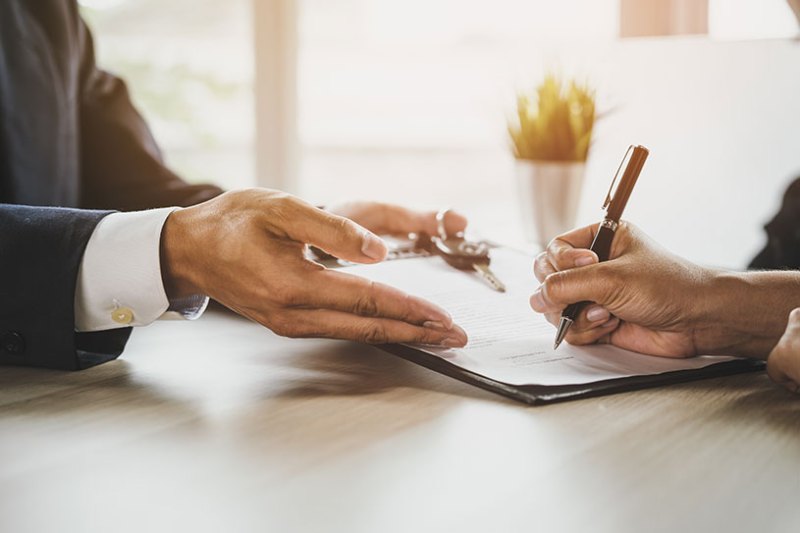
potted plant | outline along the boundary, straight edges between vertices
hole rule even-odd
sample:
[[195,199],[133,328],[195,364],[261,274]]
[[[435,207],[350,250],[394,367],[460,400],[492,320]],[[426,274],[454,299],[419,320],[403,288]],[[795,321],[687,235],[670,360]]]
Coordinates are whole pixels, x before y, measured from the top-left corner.
[[575,223],[595,119],[595,92],[587,85],[571,80],[567,84],[554,74],[548,74],[532,95],[522,94],[518,95],[516,119],[510,123],[508,128],[516,161],[516,176],[522,216],[526,237],[544,246],[554,237],[572,228]]

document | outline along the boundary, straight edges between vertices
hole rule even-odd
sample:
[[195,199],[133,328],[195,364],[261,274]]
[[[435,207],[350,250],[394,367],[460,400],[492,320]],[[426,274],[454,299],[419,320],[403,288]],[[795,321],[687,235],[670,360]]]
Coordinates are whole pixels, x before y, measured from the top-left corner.
[[680,359],[648,356],[605,345],[578,347],[565,343],[557,350],[553,350],[555,328],[530,308],[528,300],[538,285],[532,270],[533,258],[522,252],[506,248],[492,249],[491,268],[507,287],[507,292],[501,293],[491,289],[474,273],[455,270],[438,257],[398,259],[377,264],[345,267],[344,271],[390,285],[438,304],[451,313],[454,319],[468,334],[469,342],[465,348],[447,349],[418,346],[412,347],[441,358],[453,365],[505,384],[551,386],[580,385],[621,378],[652,375],[683,370],[694,370],[735,359],[731,357],[708,356]]

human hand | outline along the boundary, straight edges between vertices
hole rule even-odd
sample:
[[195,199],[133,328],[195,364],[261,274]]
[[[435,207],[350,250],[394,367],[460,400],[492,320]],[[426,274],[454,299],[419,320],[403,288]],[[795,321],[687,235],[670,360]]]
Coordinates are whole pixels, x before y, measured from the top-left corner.
[[572,344],[609,343],[622,348],[648,354],[672,357],[688,357],[700,353],[697,334],[703,327],[702,295],[714,273],[667,252],[634,226],[621,222],[614,238],[609,261],[599,263],[596,255],[588,249],[598,228],[597,224],[574,230],[554,239],[535,260],[534,272],[541,285],[529,300],[533,309],[546,315],[548,321],[557,326],[562,310],[569,304],[581,301],[594,301],[582,311],[568,332],[566,340]]
[[790,313],[788,323],[785,332],[767,358],[767,373],[773,381],[783,386],[792,392],[800,393],[800,308],[796,308]]
[[[419,343],[456,347],[466,345],[467,336],[446,311],[431,303],[393,288],[342,272],[327,269],[303,257],[306,244],[313,245],[339,258],[358,263],[376,263],[386,257],[386,245],[371,232],[351,220],[316,208],[291,195],[266,189],[253,189],[226,193],[202,204],[173,212],[164,226],[161,244],[162,272],[168,292],[175,296],[202,293],[283,336],[340,338],[371,343]],[[401,221],[391,219],[378,204],[352,204],[349,213],[376,232],[403,232],[428,230],[434,214],[421,215],[405,210],[391,213],[404,215]],[[454,217],[448,217],[454,225],[467,223]]]
[[[409,209],[393,204],[364,201],[348,202],[325,207],[327,211],[349,219],[378,235],[390,235],[400,237],[404,237],[411,233],[417,233],[424,231],[430,235],[437,235],[438,231],[435,211],[423,212]],[[465,230],[468,219],[454,211],[448,211],[444,221],[447,234],[451,235]]]

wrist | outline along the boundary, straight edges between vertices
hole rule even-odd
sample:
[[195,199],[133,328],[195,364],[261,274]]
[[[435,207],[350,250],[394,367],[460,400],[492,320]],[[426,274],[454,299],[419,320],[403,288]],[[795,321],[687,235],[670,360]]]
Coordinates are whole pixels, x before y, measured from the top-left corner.
[[193,267],[194,263],[191,259],[191,252],[193,248],[188,228],[190,227],[186,219],[188,214],[185,209],[179,209],[172,212],[165,221],[162,231],[160,245],[160,256],[162,280],[167,297],[171,301],[205,293],[202,289]]
[[713,271],[698,296],[701,312],[696,318],[695,345],[698,354],[746,356],[765,359],[778,341],[785,329],[789,313],[795,307],[800,306],[800,272],[739,272]]

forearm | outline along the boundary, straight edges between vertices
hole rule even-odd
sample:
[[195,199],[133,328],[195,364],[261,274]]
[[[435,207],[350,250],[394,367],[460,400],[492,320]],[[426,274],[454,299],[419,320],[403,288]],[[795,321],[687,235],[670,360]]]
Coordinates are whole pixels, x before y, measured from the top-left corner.
[[766,358],[785,330],[790,310],[800,306],[800,271],[765,271],[761,272],[719,272],[713,277],[706,291],[698,297],[704,302],[695,332],[695,343],[698,354],[720,354]]

